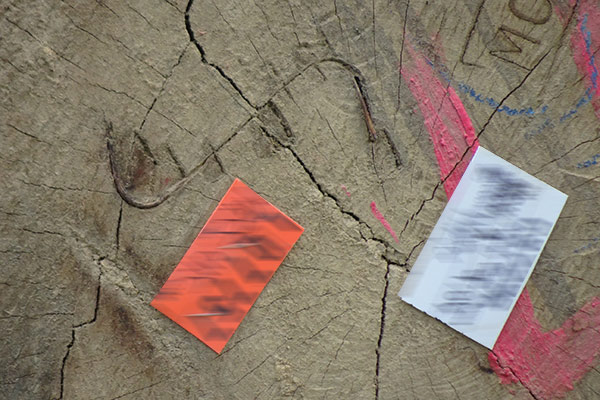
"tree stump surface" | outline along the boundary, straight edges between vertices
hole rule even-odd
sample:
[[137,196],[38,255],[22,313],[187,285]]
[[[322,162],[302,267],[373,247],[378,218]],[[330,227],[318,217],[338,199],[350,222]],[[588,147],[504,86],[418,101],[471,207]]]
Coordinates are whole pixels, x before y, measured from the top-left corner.
[[[0,397],[15,399],[169,399],[500,399],[599,399],[600,308],[594,302],[600,291],[600,128],[600,92],[596,57],[600,42],[600,5],[592,1],[526,0],[398,1],[237,1],[169,0],[89,2],[46,0],[37,2],[3,1],[0,21],[2,180],[2,267],[0,273],[0,328],[3,333]],[[466,164],[471,144],[459,138],[472,131],[481,145],[570,196],[527,286],[533,317],[521,316],[523,329],[539,321],[539,331],[566,336],[561,345],[549,348],[540,340],[524,339],[517,355],[527,366],[503,358],[494,366],[493,353],[400,300],[397,293],[449,198],[444,190]],[[306,229],[220,356],[149,305],[236,176]],[[573,384],[552,386],[554,375]],[[451,136],[457,143],[439,141]]]

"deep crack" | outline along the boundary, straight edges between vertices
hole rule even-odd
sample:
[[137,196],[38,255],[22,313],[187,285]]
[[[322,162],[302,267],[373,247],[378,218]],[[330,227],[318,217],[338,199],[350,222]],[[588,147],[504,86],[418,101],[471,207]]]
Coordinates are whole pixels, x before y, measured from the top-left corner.
[[384,277],[385,281],[384,289],[383,294],[381,301],[381,307],[380,328],[378,340],[376,350],[376,367],[375,371],[376,375],[375,384],[375,400],[379,399],[379,384],[380,368],[381,350],[383,337],[385,326],[385,320],[387,304],[387,295],[389,284],[390,265],[389,261],[386,265],[386,272]]
[[70,353],[72,347],[73,347],[75,340],[75,329],[72,329],[71,333],[72,337],[70,342],[67,346],[67,350],[65,356],[63,357],[60,374],[60,393],[59,400],[63,399],[64,391],[64,376],[66,363]]
[[471,144],[467,146],[461,156],[446,176],[439,181],[434,188],[431,198],[424,200],[417,211],[409,218],[400,234],[400,237],[406,229],[408,225],[423,208],[425,203],[432,200],[435,196],[435,194],[440,185],[444,185],[446,181],[450,178],[458,167],[464,160],[466,156],[479,141],[480,136],[482,135],[493,117],[508,98],[515,92],[522,87],[528,78],[533,72],[542,62],[551,50],[545,53],[518,85],[509,92],[499,103],[487,119]]
[[[286,148],[293,156],[303,169],[313,183],[321,193],[325,197],[332,199],[341,213],[350,217],[359,224],[364,224],[369,231],[371,237],[370,239],[383,245],[386,249],[390,249],[390,244],[386,241],[375,236],[373,230],[366,222],[362,221],[358,215],[351,211],[345,210],[338,198],[326,190],[321,183],[319,183],[312,172],[292,147],[290,144],[285,144],[278,138],[272,134],[263,126],[259,124],[261,131],[271,140],[276,143],[281,147]],[[271,108],[277,118],[280,119],[280,124],[283,126],[287,133],[286,127],[290,129],[289,133],[293,134],[288,122],[279,108],[271,101],[264,104],[270,108]],[[347,68],[352,70],[353,66],[344,64],[339,60],[325,60],[328,61],[340,62]],[[361,232],[361,237],[366,241],[368,240]],[[355,75],[355,77],[360,76],[359,70]]]
[[438,182],[434,188],[432,192],[432,194],[429,199],[424,199],[416,212],[412,214],[410,218],[408,219],[407,220],[402,230],[399,235],[401,239],[402,235],[408,226],[410,222],[412,222],[415,217],[421,212],[424,207],[425,203],[426,203],[434,199],[435,195],[435,194],[438,189],[445,181],[450,175],[451,175],[452,171],[446,178]]
[[325,197],[332,199],[342,214],[346,215],[350,217],[359,224],[364,224],[370,232],[373,240],[384,245],[386,248],[390,245],[385,241],[374,236],[372,228],[365,222],[360,219],[360,217],[351,211],[345,210],[339,201],[339,199],[327,191],[317,180],[312,172],[291,146],[284,144],[276,137],[270,133],[261,125],[259,125],[262,132],[269,138],[275,142],[280,146],[290,151],[293,156],[308,176],[309,178],[321,193]]
[[426,241],[426,239],[422,239],[421,241],[414,246],[413,247],[406,258],[404,263],[405,265],[407,264],[409,259],[411,258],[414,251],[422,244]]
[[206,52],[200,44],[195,37],[194,32],[191,26],[190,13],[194,0],[190,0],[187,5],[184,16],[185,22],[185,27],[191,42],[193,43],[200,53],[202,62],[208,65],[217,71],[231,86],[250,107],[256,110],[256,108],[245,95],[239,86],[235,82],[232,78],[227,75],[221,67],[215,64],[208,61],[206,57]]
[[595,138],[584,141],[576,145],[572,148],[560,156],[549,161],[542,165],[537,171],[533,173],[534,177],[536,175],[543,170],[544,167],[561,159],[579,147],[584,144],[590,143],[599,139],[600,139],[600,136],[595,137]]
[[[283,143],[275,136],[268,132],[266,128],[259,124],[259,126],[263,134],[282,147],[288,149],[293,156],[303,169],[309,178],[321,193],[325,197],[332,199],[342,214],[348,215],[359,224],[364,224],[370,231],[373,240],[382,244],[387,250],[388,244],[384,241],[375,237],[371,228],[356,215],[352,212],[344,209],[337,198],[326,190],[317,180],[312,172],[291,146]],[[382,305],[381,309],[380,328],[376,351],[376,377],[375,398],[378,399],[379,395],[379,383],[380,361],[381,350],[383,335],[385,327],[385,317],[387,305],[387,295],[389,284],[390,267],[391,263],[386,256],[382,253],[382,259],[386,260],[386,272],[384,277],[385,281],[384,289],[381,301]],[[362,240],[367,240],[361,233]]]
[[121,199],[120,207],[115,234],[115,239],[116,249],[117,253],[119,251],[120,243],[120,232],[122,220],[123,206],[123,200]]
[[95,323],[97,319],[100,301],[101,291],[101,280],[103,272],[102,271],[101,263],[106,257],[101,257],[97,262],[99,268],[98,283],[97,282],[96,296],[94,310],[92,318],[79,324],[72,326],[71,335],[71,341],[68,343],[66,352],[62,360],[61,368],[60,373],[60,394],[58,400],[62,400],[64,395],[65,368],[72,348],[74,346],[76,339],[76,331],[81,328],[88,325]]

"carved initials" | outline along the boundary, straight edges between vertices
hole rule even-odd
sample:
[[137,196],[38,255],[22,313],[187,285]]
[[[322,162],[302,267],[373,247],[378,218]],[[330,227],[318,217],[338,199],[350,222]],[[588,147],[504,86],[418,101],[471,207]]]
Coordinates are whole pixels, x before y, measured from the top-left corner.
[[552,6],[549,0],[545,0],[548,5],[546,14],[542,17],[538,17],[530,15],[527,15],[524,11],[517,8],[516,4],[516,0],[509,0],[508,6],[512,13],[517,17],[523,20],[530,22],[534,24],[539,25],[546,23],[550,19],[552,12]]
[[508,20],[514,22],[498,21],[500,14],[495,19],[488,15],[491,20],[484,23],[479,17],[487,0],[482,0],[475,16],[473,25],[468,35],[461,57],[461,62],[466,65],[482,67],[472,60],[478,60],[480,56],[479,50],[471,43],[473,38],[479,36],[488,50],[488,54],[525,70],[530,71],[541,53],[542,47],[541,39],[537,39],[524,28],[507,26],[517,22],[512,16],[535,25],[547,24],[551,20],[553,9],[551,0],[503,0],[512,15]]
[[511,63],[520,67],[528,70],[529,69],[520,65],[500,54],[501,53],[522,53],[522,50],[509,35],[513,35],[520,38],[535,44],[540,44],[540,41],[514,29],[508,27],[502,24],[498,30],[497,35],[501,34],[507,46],[503,48],[488,51],[490,54],[503,60]]

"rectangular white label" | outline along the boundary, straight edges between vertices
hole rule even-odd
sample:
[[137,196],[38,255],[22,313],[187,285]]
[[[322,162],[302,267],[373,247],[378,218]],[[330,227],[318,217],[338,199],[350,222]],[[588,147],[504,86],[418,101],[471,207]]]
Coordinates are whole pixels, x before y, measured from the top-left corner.
[[403,300],[446,324],[488,348],[492,348],[532,271],[567,199],[566,195],[481,147],[479,147],[419,256],[399,293]]

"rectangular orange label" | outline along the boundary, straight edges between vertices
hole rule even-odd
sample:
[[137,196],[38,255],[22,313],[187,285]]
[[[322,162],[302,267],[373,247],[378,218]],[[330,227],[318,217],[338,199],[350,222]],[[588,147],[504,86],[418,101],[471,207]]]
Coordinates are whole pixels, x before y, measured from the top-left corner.
[[304,229],[240,181],[236,179],[182,259],[150,304],[201,340],[216,352],[220,353],[274,273],[300,236]]

